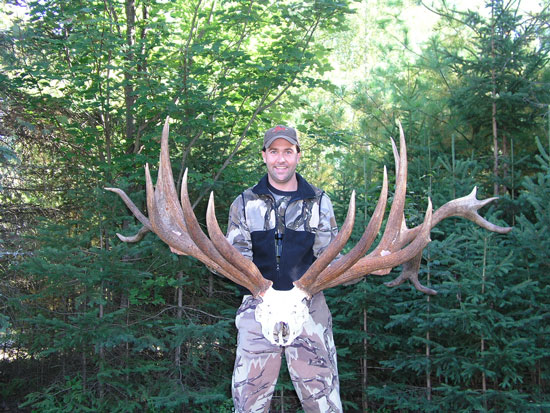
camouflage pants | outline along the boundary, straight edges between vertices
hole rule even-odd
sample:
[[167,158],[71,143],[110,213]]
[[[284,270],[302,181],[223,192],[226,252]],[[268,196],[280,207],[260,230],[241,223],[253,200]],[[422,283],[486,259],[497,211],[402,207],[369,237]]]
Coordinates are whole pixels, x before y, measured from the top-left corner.
[[238,341],[236,358],[232,382],[232,393],[236,413],[268,412],[278,376],[284,351],[291,378],[305,412],[340,413],[342,409],[339,392],[339,382],[337,370],[336,353],[332,333],[332,319],[323,294],[319,293],[312,298],[309,306],[311,318],[306,324],[303,331],[290,346],[283,347],[271,344],[262,334],[261,327],[254,317],[254,312],[259,300],[246,295],[236,315],[236,325],[238,329]]

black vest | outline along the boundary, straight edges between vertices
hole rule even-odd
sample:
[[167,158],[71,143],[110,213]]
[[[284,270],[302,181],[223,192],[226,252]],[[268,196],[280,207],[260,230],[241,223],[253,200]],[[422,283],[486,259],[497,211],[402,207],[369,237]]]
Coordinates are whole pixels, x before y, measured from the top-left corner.
[[[285,225],[284,234],[281,241],[282,247],[280,254],[280,259],[277,263],[276,250],[276,228],[265,228],[261,230],[251,231],[253,261],[265,278],[273,282],[273,288],[277,290],[289,290],[293,288],[293,282],[299,280],[315,260],[313,249],[316,228],[311,228],[307,222],[302,230],[294,230]],[[297,175],[298,181],[298,189],[293,195],[286,209],[285,214],[291,207],[295,208],[301,205],[302,215],[308,215],[303,213],[308,207],[312,209],[312,204],[316,204],[320,208],[323,191],[316,191],[301,176]],[[274,206],[275,202],[267,183],[267,175],[251,190],[268,205],[267,213],[276,210]]]

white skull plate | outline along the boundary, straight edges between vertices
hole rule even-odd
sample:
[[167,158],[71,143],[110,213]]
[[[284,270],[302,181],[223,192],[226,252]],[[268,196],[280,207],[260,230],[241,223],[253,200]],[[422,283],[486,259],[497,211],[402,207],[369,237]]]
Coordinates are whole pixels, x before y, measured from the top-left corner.
[[307,296],[303,291],[295,287],[288,291],[274,290],[271,286],[262,297],[262,302],[257,305],[255,312],[255,319],[261,324],[264,337],[268,339],[272,344],[283,346],[287,346],[291,344],[297,336],[301,333],[305,323],[310,319]]

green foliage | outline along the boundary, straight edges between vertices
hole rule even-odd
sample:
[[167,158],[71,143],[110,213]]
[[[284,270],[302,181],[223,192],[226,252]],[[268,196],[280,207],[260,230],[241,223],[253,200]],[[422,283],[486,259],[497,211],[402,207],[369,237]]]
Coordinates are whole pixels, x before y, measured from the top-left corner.
[[[147,235],[139,244],[130,246],[117,240],[115,232],[127,234],[140,230],[118,198],[102,188],[114,186],[124,189],[139,207],[145,209],[143,165],[158,163],[160,130],[165,117],[171,117],[171,155],[178,187],[185,167],[189,169],[189,182],[197,216],[204,217],[206,193],[216,190],[220,222],[225,222],[228,205],[240,190],[254,182],[263,172],[258,135],[286,106],[282,97],[303,86],[313,87],[320,82],[318,75],[329,68],[325,47],[314,38],[319,30],[335,33],[344,28],[348,1],[174,2],[28,1],[25,19],[13,15],[0,32],[2,80],[0,88],[2,148],[0,154],[3,190],[0,197],[7,225],[2,228],[1,245],[8,251],[1,264],[6,271],[0,282],[1,337],[14,359],[2,360],[2,396],[10,408],[26,400],[21,407],[38,411],[200,411],[227,411],[235,343],[234,314],[239,302],[236,286],[215,276],[192,258],[176,256],[153,235]],[[22,386],[18,374],[28,376],[27,386]]]
[[[500,1],[488,2],[492,16],[435,5],[441,17],[431,38],[421,47],[412,43],[413,28],[405,15],[418,1],[352,3],[333,1],[187,2],[103,2],[95,1],[29,2],[26,20],[12,16],[0,33],[0,186],[0,248],[0,397],[10,407],[39,411],[170,412],[174,411],[231,412],[230,382],[235,346],[234,314],[240,300],[235,285],[212,274],[193,258],[176,256],[151,233],[134,246],[119,242],[114,233],[133,234],[141,228],[116,196],[103,190],[105,186],[119,186],[145,211],[143,165],[157,165],[161,125],[166,115],[171,117],[170,147],[176,186],[189,167],[189,186],[198,219],[205,216],[205,194],[215,189],[219,222],[225,222],[229,202],[264,173],[259,150],[261,132],[276,122],[293,122],[302,134],[303,156],[299,171],[329,192],[341,224],[352,189],[357,191],[358,214],[348,250],[359,238],[380,191],[383,164],[395,182],[389,136],[398,137],[397,118],[403,124],[408,145],[409,177],[405,217],[409,226],[420,224],[429,195],[436,208],[477,188],[481,199],[491,193],[494,180],[491,117],[494,102],[499,130],[510,144],[499,153],[499,183],[507,195],[481,212],[492,221],[516,226],[508,236],[493,234],[461,219],[447,219],[431,232],[432,242],[424,253],[419,279],[439,292],[429,299],[407,284],[391,289],[382,284],[398,275],[396,271],[325,291],[333,316],[343,402],[346,411],[546,411],[549,407],[549,351],[548,250],[550,163],[547,150],[539,141],[537,158],[534,136],[547,135],[548,65],[547,8],[525,17]],[[273,409],[299,411],[299,404],[284,366],[273,400]],[[499,98],[490,97],[495,86]]]
[[[517,226],[511,234],[504,236],[490,233],[456,217],[445,221],[432,231],[432,242],[424,252],[420,275],[422,282],[437,290],[439,294],[428,299],[407,285],[388,290],[377,277],[371,276],[359,284],[327,291],[334,319],[343,392],[350,411],[385,409],[391,411],[542,411],[548,403],[547,366],[541,358],[548,350],[541,337],[546,335],[546,318],[534,308],[546,301],[546,281],[538,282],[522,270],[547,261],[547,245],[542,239],[548,226],[543,218],[537,232],[524,235]],[[466,195],[477,185],[479,198],[485,198],[493,183],[492,154],[481,147],[474,137],[476,131],[449,98],[465,87],[468,65],[447,59],[439,47],[443,44],[456,56],[468,55],[478,44],[462,46],[477,39],[464,39],[462,45],[445,37],[441,36],[428,43],[421,60],[413,67],[406,64],[406,56],[397,57],[407,69],[407,75],[389,69],[346,90],[342,88],[335,102],[352,101],[353,124],[345,118],[337,121],[349,134],[363,137],[354,139],[349,153],[342,148],[336,159],[340,162],[333,174],[338,189],[332,197],[341,222],[350,188],[375,188],[382,162],[389,166],[391,178],[393,161],[384,141],[390,135],[397,136],[393,117],[400,117],[407,140],[409,164],[408,197],[404,216],[411,227],[421,222],[427,196],[431,197],[435,208],[454,198]],[[499,113],[519,131],[514,134],[514,154],[501,156],[507,166],[508,180],[504,182],[511,195],[482,210],[482,215],[502,225],[523,222],[519,212],[527,215],[532,223],[538,222],[532,211],[534,206],[525,200],[528,193],[545,194],[539,205],[546,207],[546,190],[528,187],[517,200],[522,176],[541,169],[527,153],[533,146],[529,136],[545,133],[544,106],[525,99],[521,104],[505,106],[515,114]],[[455,102],[475,112],[478,120],[490,128],[490,119],[477,110],[482,102],[466,102],[464,96]],[[534,70],[523,82],[539,82],[546,67],[546,52],[542,52],[538,74]],[[358,205],[367,205],[364,215],[369,216],[377,193],[371,190]],[[514,123],[513,116],[531,116],[529,125]],[[535,26],[543,21],[534,19],[531,34],[542,35]],[[368,149],[367,168],[363,164],[364,150],[359,149],[361,144]],[[532,91],[538,90],[544,96],[546,83],[539,83]],[[457,33],[466,28],[456,26],[450,20],[446,23]],[[520,63],[528,65],[529,53],[528,47]],[[390,95],[391,108],[384,107],[384,95]],[[488,70],[480,68],[479,77],[488,76]],[[538,250],[537,256],[525,250]],[[359,236],[352,235],[352,244]]]
[[[66,226],[49,224],[40,229],[40,254],[22,262],[20,266],[32,288],[27,295],[19,297],[22,312],[26,308],[27,318],[19,320],[20,341],[28,351],[49,368],[49,373],[54,379],[49,387],[28,394],[25,404],[41,411],[170,411],[183,404],[190,406],[203,404],[205,387],[211,403],[225,400],[226,379],[220,382],[219,377],[230,377],[230,369],[224,362],[228,358],[226,349],[233,340],[232,320],[235,312],[224,305],[225,315],[219,303],[213,303],[193,287],[187,275],[175,280],[172,274],[190,271],[196,264],[172,259],[165,246],[156,240],[147,240],[131,248],[119,243],[110,249],[88,248],[90,234],[81,228],[76,236],[68,234]],[[185,287],[188,295],[182,306],[173,303],[173,291]],[[149,262],[147,273],[140,268],[144,262]],[[217,308],[217,317],[210,313],[214,304]],[[61,369],[57,360],[62,360]]]
[[[540,119],[546,110],[545,103],[549,98],[546,82],[540,82],[547,66],[550,51],[546,43],[539,40],[548,17],[548,8],[544,9],[539,13],[523,14],[518,6],[521,2],[508,2],[491,0],[485,2],[485,14],[471,11],[466,15],[467,33],[460,39],[468,44],[458,50],[455,44],[447,44],[443,41],[433,43],[433,58],[440,60],[436,67],[446,66],[451,70],[445,75],[447,83],[452,84],[448,92],[449,106],[457,117],[452,120],[458,133],[457,150],[462,152],[474,150],[487,156],[493,151],[493,170],[495,183],[514,192],[520,180],[514,179],[512,168],[529,170],[529,166],[514,161],[531,154],[536,150],[531,136],[540,130]],[[447,12],[450,17],[455,16],[460,19],[463,14]]]

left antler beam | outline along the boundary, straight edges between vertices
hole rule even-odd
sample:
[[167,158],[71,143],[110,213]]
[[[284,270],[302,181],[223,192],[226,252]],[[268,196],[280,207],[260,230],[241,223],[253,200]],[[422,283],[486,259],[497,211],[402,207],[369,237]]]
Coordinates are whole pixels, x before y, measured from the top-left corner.
[[228,260],[228,254],[220,252],[215,245],[203,232],[192,210],[187,191],[187,173],[185,173],[182,189],[181,205],[178,201],[169,156],[168,143],[169,125],[167,117],[162,134],[159,172],[156,186],[154,188],[148,166],[146,168],[147,207],[149,212],[149,218],[145,217],[122,190],[115,188],[105,188],[119,195],[146,229],[129,239],[135,239],[148,230],[155,232],[173,251],[179,254],[193,256],[215,271],[248,289],[253,295],[258,296],[267,290],[272,283],[263,277],[255,265],[244,257],[235,249]]

